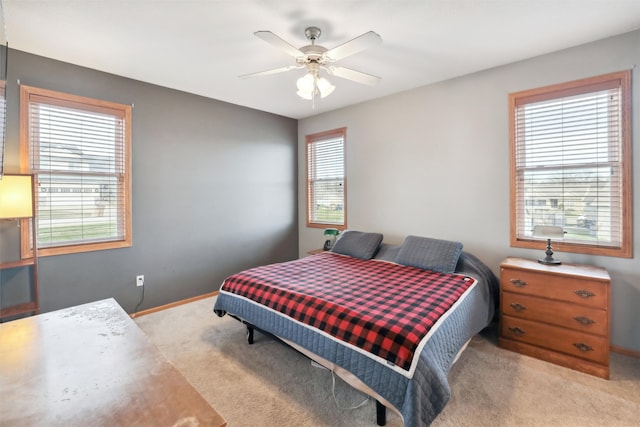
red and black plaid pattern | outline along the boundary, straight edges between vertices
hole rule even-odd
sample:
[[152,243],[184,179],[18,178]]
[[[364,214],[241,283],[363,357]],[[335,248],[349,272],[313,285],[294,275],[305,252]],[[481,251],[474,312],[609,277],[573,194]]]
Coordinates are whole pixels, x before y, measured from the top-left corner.
[[452,274],[445,274],[384,262],[362,260],[329,252],[288,262],[258,267],[227,277],[222,290],[243,296],[367,351],[384,359],[406,370],[410,369],[413,356],[419,344],[436,322],[476,280],[471,278]]

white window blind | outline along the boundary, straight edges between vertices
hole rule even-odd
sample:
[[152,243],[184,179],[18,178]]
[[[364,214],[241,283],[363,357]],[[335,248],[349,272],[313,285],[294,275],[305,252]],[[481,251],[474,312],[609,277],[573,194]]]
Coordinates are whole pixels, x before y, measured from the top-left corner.
[[307,192],[307,225],[328,225],[340,227],[345,225],[345,162],[344,158],[346,130],[344,128],[318,134],[307,136],[307,179],[308,183]]
[[533,93],[514,99],[513,126],[515,184],[515,228],[517,240],[531,240],[533,227],[537,225],[551,225],[564,227],[565,235],[564,243],[615,248],[622,248],[626,228],[624,210],[628,209],[625,185],[626,165],[624,161],[623,89],[620,78],[565,86],[561,90]]
[[130,242],[129,176],[128,165],[128,119],[131,107],[97,101],[93,102],[62,94],[58,96],[37,94],[35,90],[28,94],[28,148],[30,169],[37,177],[37,248],[59,247],[110,242]]

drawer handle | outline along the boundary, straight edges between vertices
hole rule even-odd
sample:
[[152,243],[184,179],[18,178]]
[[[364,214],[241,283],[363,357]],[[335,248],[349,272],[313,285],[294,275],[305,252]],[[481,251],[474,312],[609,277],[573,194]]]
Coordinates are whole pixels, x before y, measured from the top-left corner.
[[595,296],[595,294],[587,290],[577,290],[573,292],[584,299]]
[[586,344],[582,343],[574,343],[573,345],[579,350],[582,352],[584,352],[593,351],[594,349],[590,346]]
[[519,279],[510,279],[510,281],[514,286],[519,287],[523,287],[527,285],[527,282],[524,281]]
[[515,311],[519,312],[523,311],[527,309],[527,307],[522,305],[518,303],[511,303],[510,305]]
[[520,336],[525,334],[525,331],[517,327],[510,327],[509,330],[510,330],[516,335]]
[[583,325],[588,325],[594,323],[595,323],[595,321],[589,318],[581,316],[577,316],[579,317],[574,317],[574,321],[575,320]]

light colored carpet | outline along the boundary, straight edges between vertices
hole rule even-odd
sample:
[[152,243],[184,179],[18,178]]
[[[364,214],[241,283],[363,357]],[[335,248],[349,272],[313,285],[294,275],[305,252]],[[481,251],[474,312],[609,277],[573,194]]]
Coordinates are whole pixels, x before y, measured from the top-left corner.
[[[370,400],[360,409],[339,409],[332,395],[332,377],[330,372],[311,366],[309,360],[291,349],[257,333],[255,345],[247,344],[243,325],[228,316],[219,318],[213,314],[214,297],[137,318],[136,322],[149,338],[228,422],[229,427],[259,426],[308,427],[316,426],[339,427],[375,426],[375,401]],[[449,374],[453,394],[449,404],[432,425],[437,427],[454,426],[599,426],[640,426],[640,360],[615,354],[611,356],[611,380],[607,381],[497,348],[495,344],[495,331],[490,329],[474,338]],[[365,400],[365,396],[337,379],[335,389],[337,401],[342,407],[354,406]],[[394,427],[402,426],[401,418],[389,410],[387,426]]]

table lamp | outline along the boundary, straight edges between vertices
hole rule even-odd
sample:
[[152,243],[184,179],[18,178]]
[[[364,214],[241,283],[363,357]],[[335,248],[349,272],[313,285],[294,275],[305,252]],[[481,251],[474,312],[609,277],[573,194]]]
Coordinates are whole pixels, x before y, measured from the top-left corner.
[[558,226],[536,225],[533,229],[533,237],[547,238],[547,245],[545,253],[546,254],[545,258],[538,259],[539,263],[547,265],[560,265],[562,262],[553,258],[553,253],[551,243],[551,239],[560,240],[564,238],[564,232],[562,227]]
[[323,247],[324,250],[331,250],[336,240],[338,235],[341,232],[337,229],[333,228],[327,228],[329,229],[325,229],[323,234],[326,240],[325,241]]
[[34,185],[35,179],[33,175],[2,175],[0,179],[0,220],[19,220],[31,218],[31,227],[33,247],[31,257],[26,257],[16,261],[0,262],[0,270],[7,268],[13,268],[31,265],[33,269],[33,293],[30,302],[16,304],[8,306],[0,306],[0,323],[6,319],[30,313],[37,314],[39,310],[38,285],[38,267],[36,239],[35,208],[35,192]]

